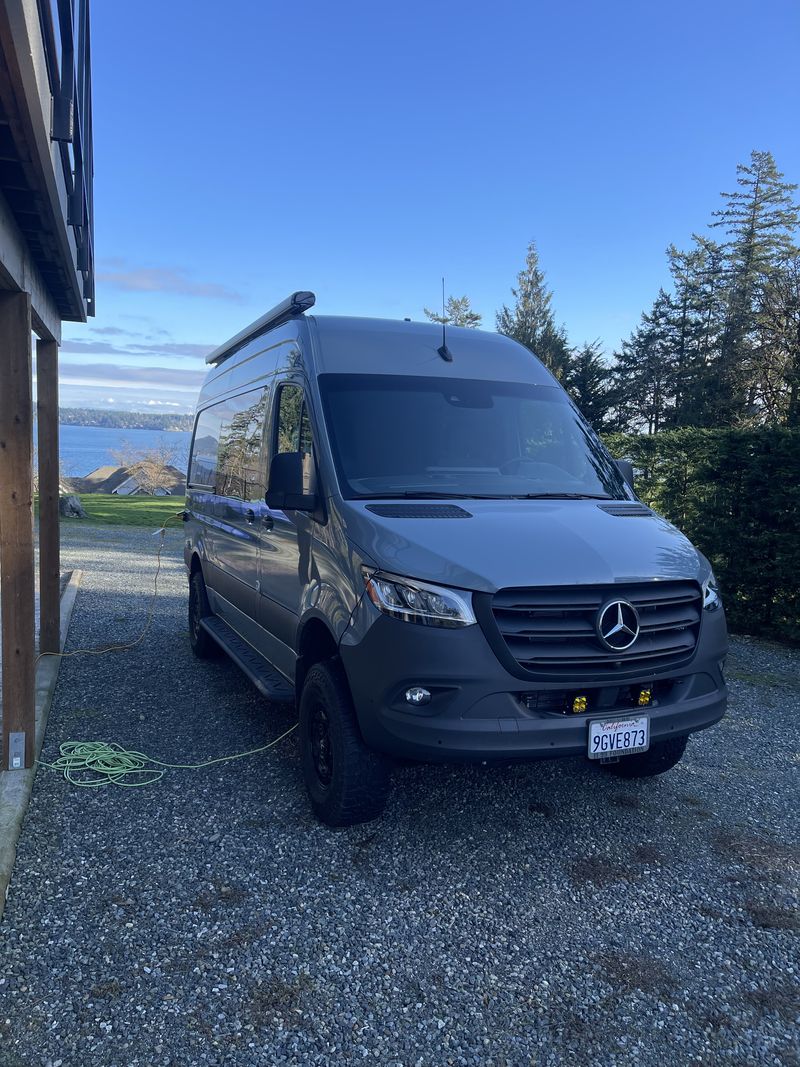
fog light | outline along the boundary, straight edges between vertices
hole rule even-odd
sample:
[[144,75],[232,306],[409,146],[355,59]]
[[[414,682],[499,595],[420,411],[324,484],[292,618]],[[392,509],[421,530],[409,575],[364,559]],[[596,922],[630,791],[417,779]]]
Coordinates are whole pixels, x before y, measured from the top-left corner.
[[416,686],[408,689],[405,693],[405,699],[407,703],[416,706],[426,705],[431,701],[431,692],[422,687]]
[[651,689],[640,689],[638,697],[638,706],[643,707],[650,706],[652,699],[652,693]]
[[573,698],[572,707],[572,713],[578,713],[585,712],[587,709],[588,698],[584,695],[580,695]]

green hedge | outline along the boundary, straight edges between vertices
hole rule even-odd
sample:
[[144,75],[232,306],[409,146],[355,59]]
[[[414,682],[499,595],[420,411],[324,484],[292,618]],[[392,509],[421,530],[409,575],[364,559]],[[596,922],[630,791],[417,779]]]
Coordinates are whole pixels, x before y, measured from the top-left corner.
[[636,491],[643,500],[679,527],[711,561],[720,584],[730,628],[739,632],[800,642],[800,431],[781,429],[741,430],[682,429],[649,436],[617,434],[605,436],[605,441],[615,458],[630,458],[637,470]]

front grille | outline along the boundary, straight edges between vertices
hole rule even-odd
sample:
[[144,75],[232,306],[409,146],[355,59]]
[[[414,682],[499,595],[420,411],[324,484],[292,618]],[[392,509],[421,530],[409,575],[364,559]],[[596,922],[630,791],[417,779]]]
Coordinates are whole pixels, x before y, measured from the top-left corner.
[[[605,584],[604,585],[505,589],[494,595],[492,605],[494,620],[509,651],[520,666],[535,674],[548,677],[623,674],[632,670],[649,671],[686,662],[695,651],[702,613],[701,591],[698,584],[690,581]],[[602,606],[615,599],[628,600],[639,614],[640,634],[630,649],[624,652],[607,650],[597,635],[596,620]]]

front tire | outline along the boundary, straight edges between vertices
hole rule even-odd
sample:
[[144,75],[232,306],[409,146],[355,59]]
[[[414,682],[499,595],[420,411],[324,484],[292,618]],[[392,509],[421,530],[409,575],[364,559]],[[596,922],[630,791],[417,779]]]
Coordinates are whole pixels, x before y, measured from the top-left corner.
[[654,743],[646,752],[630,756],[622,756],[618,763],[604,765],[604,769],[613,775],[624,778],[640,778],[651,777],[666,772],[675,766],[683,757],[688,741],[687,735]]
[[193,652],[199,659],[210,659],[219,657],[221,651],[219,646],[201,625],[201,619],[212,615],[201,570],[197,570],[191,575],[189,590],[188,623],[190,643]]
[[332,827],[348,826],[373,820],[383,813],[390,790],[391,764],[386,757],[368,748],[361,737],[347,681],[340,663],[334,659],[313,665],[306,677],[300,699],[299,718],[303,777],[315,814],[320,821]]

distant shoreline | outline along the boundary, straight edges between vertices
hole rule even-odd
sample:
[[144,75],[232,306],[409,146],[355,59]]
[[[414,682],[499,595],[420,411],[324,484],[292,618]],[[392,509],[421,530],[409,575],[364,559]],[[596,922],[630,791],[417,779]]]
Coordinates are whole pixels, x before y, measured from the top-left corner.
[[191,415],[113,411],[77,408],[61,408],[59,412],[59,421],[61,425],[127,430],[139,429],[160,432],[186,432],[192,430],[193,420]]

